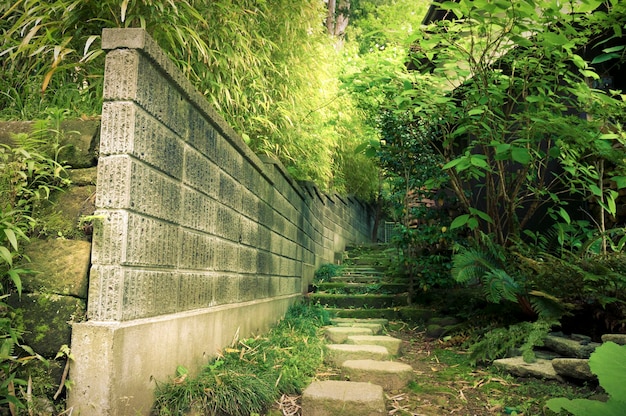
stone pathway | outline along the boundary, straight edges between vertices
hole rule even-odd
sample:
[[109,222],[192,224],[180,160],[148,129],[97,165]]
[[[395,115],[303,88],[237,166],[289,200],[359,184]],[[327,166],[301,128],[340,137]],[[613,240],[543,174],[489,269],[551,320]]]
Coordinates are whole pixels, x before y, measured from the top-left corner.
[[342,375],[347,381],[326,380],[314,382],[305,389],[302,395],[302,416],[372,416],[386,414],[385,399],[384,392],[405,387],[413,377],[413,370],[410,365],[394,361],[394,358],[401,354],[401,340],[380,333],[387,323],[386,319],[365,319],[337,318],[331,320],[332,326],[325,328],[325,335],[328,343],[325,350],[325,360],[328,364],[340,369]]
[[[331,319],[331,325],[323,329],[326,342],[324,359],[326,363],[340,371],[341,380],[315,381],[304,390],[301,401],[301,416],[370,416],[386,414],[385,393],[404,388],[412,379],[414,372],[410,365],[396,361],[401,353],[402,340],[383,334],[388,319],[360,319],[347,317]],[[313,301],[323,304],[332,311],[347,314],[360,310],[370,312],[375,308],[391,308],[405,302],[406,295],[402,294],[405,285],[385,281],[383,272],[378,267],[385,257],[381,248],[374,246],[373,250],[357,248],[356,250],[347,252],[342,275],[334,277],[328,282],[319,285]]]

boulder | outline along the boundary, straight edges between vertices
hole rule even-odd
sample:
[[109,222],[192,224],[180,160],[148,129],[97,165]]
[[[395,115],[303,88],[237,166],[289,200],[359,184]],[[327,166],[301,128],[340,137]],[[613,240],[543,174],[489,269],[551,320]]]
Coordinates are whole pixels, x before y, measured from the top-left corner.
[[549,334],[544,340],[544,346],[552,350],[565,357],[576,358],[589,358],[590,354],[601,344],[583,340],[578,340],[567,337],[560,336],[553,334]]
[[510,357],[512,358],[507,358],[495,360],[493,364],[498,368],[520,377],[531,377],[561,381],[563,381],[562,377],[556,372],[549,360],[539,359],[532,363],[525,362],[522,357]]
[[572,378],[585,381],[589,381],[596,380],[596,376],[591,371],[589,366],[588,359],[570,358],[556,358],[551,361],[555,372],[563,377]]
[[39,354],[47,358],[54,358],[61,346],[65,344],[69,345],[71,340],[71,322],[76,322],[82,320],[86,312],[86,304],[84,300],[75,297],[46,293],[38,293],[34,294],[24,294],[20,297],[12,295],[8,302],[15,308],[21,308],[24,325],[28,330],[23,336],[23,342]]

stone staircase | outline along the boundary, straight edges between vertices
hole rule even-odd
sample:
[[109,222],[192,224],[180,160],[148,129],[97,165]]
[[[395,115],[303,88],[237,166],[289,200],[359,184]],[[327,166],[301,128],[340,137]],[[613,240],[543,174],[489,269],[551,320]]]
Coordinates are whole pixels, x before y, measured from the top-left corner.
[[313,381],[302,393],[302,416],[370,416],[386,414],[385,393],[405,387],[413,377],[413,367],[393,360],[401,354],[401,340],[383,334],[389,320],[382,318],[357,318],[344,316],[359,315],[362,311],[377,313],[376,311],[391,309],[395,306],[406,304],[406,296],[403,285],[385,282],[384,273],[379,269],[384,260],[381,248],[349,250],[341,276],[332,277],[331,281],[317,284],[318,291],[311,296],[312,301],[321,303],[335,315],[341,316],[330,320],[332,325],[323,329],[327,343],[325,347],[325,363],[339,370],[342,380]]

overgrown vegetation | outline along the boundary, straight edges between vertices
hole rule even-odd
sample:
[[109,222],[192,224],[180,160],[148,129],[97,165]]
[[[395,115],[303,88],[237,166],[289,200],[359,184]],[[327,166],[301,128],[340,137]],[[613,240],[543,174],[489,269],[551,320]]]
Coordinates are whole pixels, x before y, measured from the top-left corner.
[[160,415],[177,415],[192,411],[220,415],[247,416],[264,411],[269,407],[283,394],[298,394],[306,387],[322,363],[323,339],[318,333],[320,327],[329,323],[328,313],[320,306],[308,305],[300,303],[291,307],[284,318],[266,334],[243,340],[239,340],[219,353],[218,357],[206,366],[197,377],[188,377],[186,369],[179,367],[175,378],[169,382],[158,383],[154,413]]
[[[624,286],[624,217],[618,211],[626,173],[623,156],[625,95],[612,84],[608,74],[624,64],[623,30],[626,26],[626,9],[621,1],[561,3],[549,0],[513,2],[467,1],[436,3],[443,17],[411,35],[409,59],[401,59],[391,50],[381,50],[377,56],[369,55],[368,65],[351,67],[342,80],[362,108],[374,116],[381,141],[370,142],[368,153],[379,161],[388,179],[390,208],[398,225],[396,241],[401,250],[399,269],[409,276],[409,289],[444,288],[457,285],[479,288],[495,314],[516,305],[519,315],[513,320],[475,329],[472,361],[489,361],[521,346],[527,360],[532,360],[532,346],[541,344],[542,335],[560,325],[566,330],[583,331],[595,337],[607,331],[626,330],[626,300],[620,292]],[[455,196],[440,208],[434,192],[443,189]]]
[[339,276],[343,268],[343,266],[331,263],[322,264],[314,273],[314,283],[320,283],[330,281],[332,277]]
[[36,119],[49,107],[66,108],[73,116],[98,115],[101,108],[104,55],[100,48],[100,36],[103,28],[143,27],[153,37],[196,87],[255,151],[277,157],[296,179],[315,181],[320,187],[372,199],[378,188],[376,166],[353,151],[369,133],[362,122],[362,112],[353,105],[349,97],[338,93],[337,74],[341,67],[341,52],[336,51],[322,24],[325,3],[313,0],[261,2],[247,1],[234,3],[227,0],[204,2],[189,0],[128,1],[108,0],[98,2],[21,0],[0,2],[0,68],[3,74],[0,84],[0,118]]
[[20,267],[19,263],[23,256],[23,248],[38,223],[33,213],[47,201],[52,191],[62,188],[69,182],[65,174],[64,168],[57,160],[59,150],[57,132],[49,128],[49,119],[36,123],[33,135],[20,134],[13,138],[17,146],[0,145],[0,228],[0,404],[9,406],[12,414],[17,414],[18,409],[28,408],[32,413],[33,409],[32,397],[28,398],[27,391],[32,391],[32,382],[28,370],[24,366],[35,359],[46,364],[46,360],[22,342],[21,336],[25,330],[21,322],[19,311],[14,309],[7,301],[10,296],[22,296],[22,278],[33,272]]

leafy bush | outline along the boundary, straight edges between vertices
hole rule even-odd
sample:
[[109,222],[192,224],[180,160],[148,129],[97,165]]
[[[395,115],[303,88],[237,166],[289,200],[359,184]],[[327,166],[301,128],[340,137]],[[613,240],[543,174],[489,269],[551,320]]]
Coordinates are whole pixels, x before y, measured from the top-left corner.
[[595,400],[556,398],[550,399],[546,404],[549,409],[556,412],[567,411],[576,416],[616,416],[623,415],[626,408],[626,346],[619,346],[612,342],[606,342],[595,350],[589,358],[589,366],[591,370],[598,378],[600,385],[609,395],[608,401],[604,402]]

